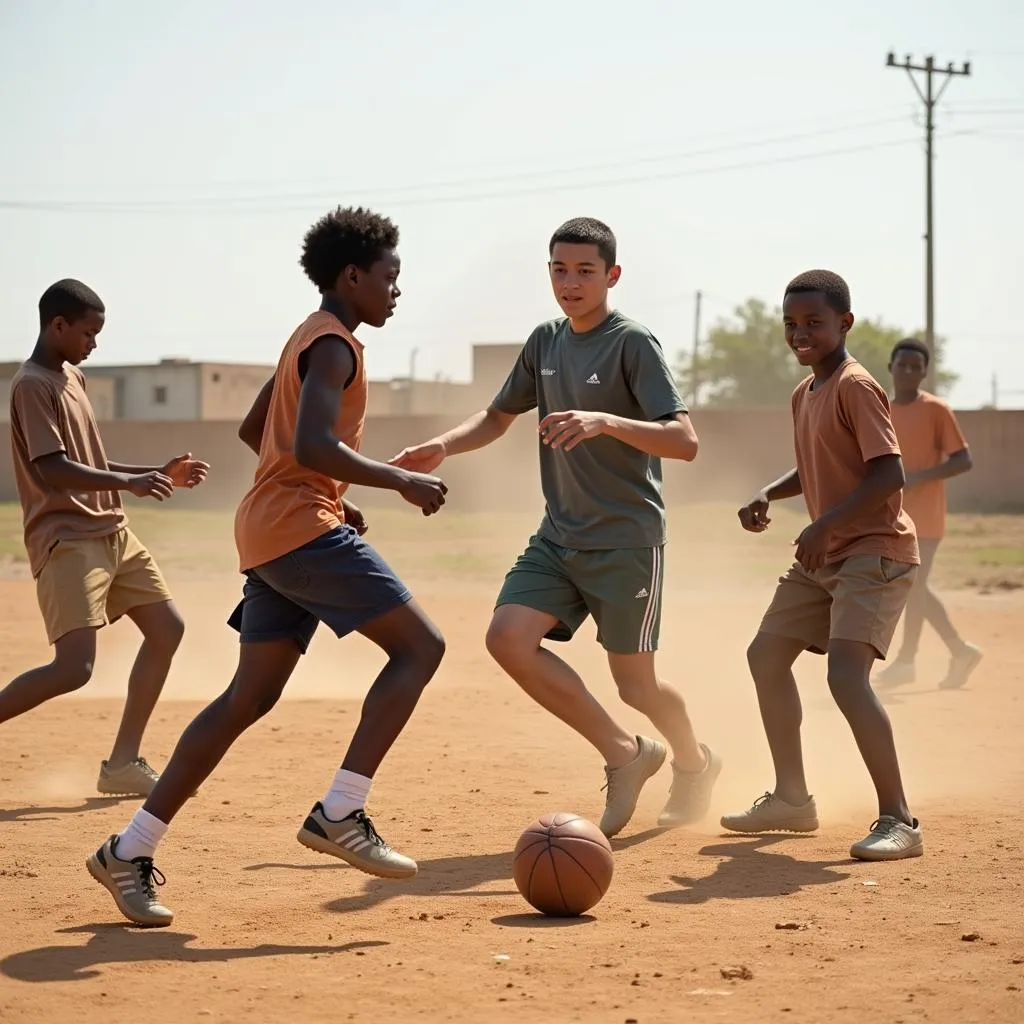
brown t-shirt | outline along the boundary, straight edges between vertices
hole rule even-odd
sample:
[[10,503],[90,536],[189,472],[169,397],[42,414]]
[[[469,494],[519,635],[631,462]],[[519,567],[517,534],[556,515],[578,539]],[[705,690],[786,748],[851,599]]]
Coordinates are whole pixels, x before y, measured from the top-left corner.
[[[888,399],[883,389],[857,361],[848,359],[825,381],[812,389],[813,377],[808,377],[796,387],[792,397],[797,467],[808,511],[813,521],[843,502],[865,480],[869,460],[901,452],[890,417]],[[882,505],[834,532],[826,561],[833,564],[855,554],[877,555],[905,563],[918,564],[920,560],[913,523],[902,509],[901,492],[896,492]]]
[[35,464],[36,459],[62,451],[70,461],[103,471],[110,469],[81,371],[67,364],[61,372],[51,371],[32,362],[25,362],[12,380],[10,395],[10,414],[13,466],[23,514],[25,542],[33,576],[38,577],[54,546],[61,540],[83,537],[105,537],[117,532],[127,521],[117,493],[112,491],[66,492],[50,488],[41,477]]
[[[892,419],[902,452],[907,475],[936,467],[954,453],[969,447],[950,406],[941,399],[928,393],[921,393],[915,401],[905,404],[893,403],[891,409]],[[945,480],[934,480],[904,490],[903,507],[914,523],[919,538],[940,539],[944,536],[946,512]]]
[[285,347],[275,372],[274,384],[263,435],[254,483],[242,500],[235,516],[235,534],[241,571],[259,566],[294,550],[341,525],[344,520],[341,498],[348,485],[299,465],[294,456],[295,431],[302,382],[299,373],[299,356],[322,336],[339,336],[349,343],[356,363],[354,376],[344,392],[333,435],[350,449],[359,450],[365,421],[367,386],[362,346],[335,316],[323,310],[311,314],[295,331]]

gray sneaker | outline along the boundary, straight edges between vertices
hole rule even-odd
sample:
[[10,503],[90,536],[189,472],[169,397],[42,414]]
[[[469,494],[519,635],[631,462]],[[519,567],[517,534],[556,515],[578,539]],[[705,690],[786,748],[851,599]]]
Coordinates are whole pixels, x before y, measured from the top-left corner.
[[965,644],[962,653],[951,658],[947,675],[939,684],[939,689],[955,689],[963,687],[967,682],[970,676],[980,663],[983,657],[983,650],[971,644]]
[[810,797],[804,805],[797,807],[787,804],[770,792],[766,792],[754,802],[751,808],[746,811],[721,817],[721,826],[730,831],[749,834],[756,834],[779,831],[800,833],[815,831],[819,825],[814,798]]
[[893,817],[884,815],[872,824],[869,835],[850,847],[850,857],[868,861],[889,861],[922,856],[924,852],[923,838],[919,820],[913,819],[913,825],[908,825]]
[[144,758],[140,757],[116,769],[111,769],[107,761],[102,761],[97,782],[97,790],[100,794],[110,796],[134,796],[149,797],[160,776]]
[[91,876],[109,891],[121,913],[131,922],[146,927],[166,927],[172,923],[175,914],[158,900],[155,887],[164,885],[166,880],[162,873],[155,867],[151,858],[139,857],[129,862],[117,859],[116,850],[119,837],[113,834],[85,863]]
[[668,800],[658,820],[659,827],[671,828],[699,822],[706,816],[709,810],[712,790],[721,772],[722,764],[718,757],[704,744],[699,744],[706,757],[705,767],[699,772],[684,772],[673,765],[673,779]]
[[641,736],[637,736],[639,752],[634,760],[619,768],[605,767],[607,792],[605,810],[599,826],[606,837],[611,838],[620,832],[629,822],[635,810],[640,793],[644,785],[662,766],[666,757],[666,749],[660,742]]
[[889,688],[913,683],[917,680],[914,662],[897,659],[876,674],[873,681],[876,686],[883,688]]
[[297,834],[298,841],[310,850],[341,859],[356,868],[374,876],[391,879],[406,879],[417,875],[418,867],[415,861],[391,849],[379,835],[368,817],[362,809],[337,822],[326,817],[321,803],[317,802]]

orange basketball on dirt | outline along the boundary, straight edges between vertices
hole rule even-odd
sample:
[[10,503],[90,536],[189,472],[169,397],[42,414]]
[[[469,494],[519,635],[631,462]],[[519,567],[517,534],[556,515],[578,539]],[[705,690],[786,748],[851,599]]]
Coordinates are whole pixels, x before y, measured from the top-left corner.
[[577,815],[562,812],[542,817],[523,832],[515,848],[513,866],[514,878],[521,895],[537,910],[546,915],[570,917],[582,914],[594,907],[604,896],[612,880],[614,865],[612,850],[608,840],[594,824]]

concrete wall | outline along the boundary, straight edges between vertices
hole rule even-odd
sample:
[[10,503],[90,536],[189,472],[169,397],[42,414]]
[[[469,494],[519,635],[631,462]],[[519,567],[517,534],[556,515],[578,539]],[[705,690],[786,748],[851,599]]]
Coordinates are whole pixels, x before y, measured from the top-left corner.
[[454,417],[468,415],[479,407],[474,400],[474,390],[471,384],[446,381],[396,379],[388,381],[370,380],[368,388],[368,416],[375,417],[449,415]]
[[[743,501],[759,486],[793,466],[791,423],[788,409],[756,411],[698,410],[694,418],[702,441],[701,454],[693,465],[665,463],[666,498],[672,504],[695,500]],[[232,506],[250,484],[256,459],[238,441],[234,422],[112,422],[101,425],[109,456],[123,462],[157,463],[188,449],[214,466],[207,486],[181,498],[192,505]],[[537,478],[535,420],[529,416],[520,418],[508,436],[490,449],[452,460],[443,467],[453,508],[471,510],[540,510],[542,506]],[[976,467],[973,472],[950,483],[950,506],[957,510],[1024,512],[1024,481],[1020,453],[1024,448],[1024,411],[972,411],[958,414],[972,448]],[[364,453],[385,460],[406,445],[427,438],[453,424],[458,417],[395,417],[368,421]],[[17,500],[10,463],[9,427],[0,424],[0,500]],[[401,502],[394,494],[370,491],[357,498],[366,504]]]

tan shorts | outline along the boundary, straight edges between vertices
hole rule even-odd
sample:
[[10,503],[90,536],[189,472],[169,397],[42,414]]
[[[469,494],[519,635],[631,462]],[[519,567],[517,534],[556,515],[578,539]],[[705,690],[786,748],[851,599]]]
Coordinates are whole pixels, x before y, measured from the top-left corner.
[[171,596],[160,571],[151,555],[130,530],[123,528],[114,534],[98,538],[79,538],[62,540],[53,549],[37,580],[37,594],[50,644],[73,630],[108,625],[136,607],[170,601]]
[[830,640],[841,639],[871,644],[884,661],[919,567],[876,555],[854,555],[809,574],[797,563],[781,578],[773,599],[761,622],[760,632],[802,641],[808,651],[821,654],[827,653]]

